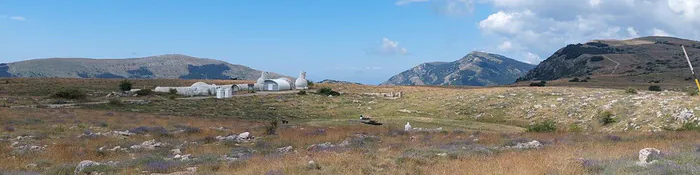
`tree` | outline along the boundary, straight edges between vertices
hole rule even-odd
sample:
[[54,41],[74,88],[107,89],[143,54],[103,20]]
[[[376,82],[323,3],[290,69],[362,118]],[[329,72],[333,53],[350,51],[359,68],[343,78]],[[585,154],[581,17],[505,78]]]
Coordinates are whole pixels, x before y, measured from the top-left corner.
[[132,83],[129,81],[125,79],[126,80],[121,81],[119,85],[119,89],[123,91],[130,91],[132,88]]

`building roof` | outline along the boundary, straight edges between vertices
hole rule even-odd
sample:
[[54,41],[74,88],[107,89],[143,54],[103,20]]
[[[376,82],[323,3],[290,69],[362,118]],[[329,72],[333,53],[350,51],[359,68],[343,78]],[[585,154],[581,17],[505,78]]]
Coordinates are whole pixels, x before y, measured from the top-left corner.
[[265,82],[271,81],[276,83],[278,86],[280,91],[281,90],[291,90],[291,86],[289,82],[285,79],[284,78],[280,78],[278,79],[266,79]]

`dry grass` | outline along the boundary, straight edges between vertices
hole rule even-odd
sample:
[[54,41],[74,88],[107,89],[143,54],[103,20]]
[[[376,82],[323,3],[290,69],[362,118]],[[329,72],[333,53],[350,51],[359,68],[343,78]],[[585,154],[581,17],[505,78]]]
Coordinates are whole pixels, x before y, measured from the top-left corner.
[[[222,100],[156,100],[152,97],[136,97],[132,99],[152,100],[148,105],[110,105],[82,106],[78,109],[31,109],[0,108],[0,170],[47,172],[65,165],[73,167],[83,159],[101,162],[116,161],[127,164],[136,162],[131,166],[121,165],[110,172],[117,174],[138,174],[145,170],[144,157],[169,158],[169,150],[175,148],[202,160],[186,162],[166,162],[174,164],[168,172],[178,171],[191,166],[199,167],[199,174],[265,174],[269,172],[292,174],[583,174],[594,173],[581,164],[581,160],[614,160],[632,164],[639,150],[648,147],[658,148],[666,153],[696,154],[700,133],[668,131],[647,132],[655,123],[675,126],[677,121],[666,122],[682,108],[694,110],[698,100],[678,92],[641,92],[637,94],[625,94],[623,90],[559,87],[532,88],[524,87],[469,88],[417,87],[384,87],[353,85],[324,85],[316,87],[330,87],[345,94],[338,97],[314,95],[276,95],[241,97]],[[78,138],[87,131],[94,132],[124,131],[142,126],[165,128],[169,133],[181,126],[200,128],[198,133],[164,135],[154,132],[125,137]],[[72,83],[96,93],[107,92],[116,87],[118,80],[49,79],[48,83],[58,83],[60,87]],[[0,85],[1,98],[28,99],[22,103],[39,104],[44,102],[20,89],[36,79],[9,79],[20,83],[13,85]],[[97,148],[127,147],[152,139],[170,146],[147,151],[99,152]],[[531,122],[555,118],[560,131],[552,133],[526,133],[523,128]],[[205,138],[240,133],[250,131],[256,139],[248,143],[209,142]],[[238,149],[252,149],[256,151],[250,159],[231,162],[215,159]],[[501,150],[505,145],[536,140],[545,144],[544,148],[527,150]],[[604,126],[592,119],[601,110],[611,110],[616,116],[619,122]],[[322,151],[306,150],[310,145],[327,142],[337,145],[346,140],[350,141],[351,145]],[[171,85],[192,84],[188,81],[150,80],[135,80],[135,85]],[[403,126],[408,120],[415,127],[430,128],[443,127],[446,132],[402,132]],[[290,124],[280,124],[276,135],[264,135],[267,122],[281,118],[288,119]],[[402,99],[392,99],[360,95],[366,92],[400,92],[405,93]],[[13,142],[23,145],[47,146],[45,150],[32,153],[19,153]],[[385,125],[379,126],[363,125],[356,121],[360,114],[371,116]],[[581,132],[566,132],[571,123],[578,123],[585,129]],[[292,146],[295,151],[287,154],[276,153],[276,148]],[[623,130],[629,122],[636,122],[642,125],[641,129]],[[307,163],[313,159],[321,169],[310,168]],[[614,174],[635,174],[622,168]],[[16,140],[17,136],[35,136],[35,138]],[[227,127],[229,131],[219,131],[210,127]],[[376,140],[363,140],[361,136],[374,136]],[[26,167],[32,163],[39,164],[38,168]],[[613,99],[620,100],[603,109]],[[401,112],[402,108],[412,112]],[[448,156],[437,156],[443,152]]]

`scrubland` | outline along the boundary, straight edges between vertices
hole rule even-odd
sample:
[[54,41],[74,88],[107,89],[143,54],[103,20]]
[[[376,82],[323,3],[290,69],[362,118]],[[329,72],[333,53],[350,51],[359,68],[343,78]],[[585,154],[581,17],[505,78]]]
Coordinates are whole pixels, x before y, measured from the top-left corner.
[[[700,174],[700,131],[695,113],[700,107],[698,97],[675,91],[655,92],[639,89],[636,94],[619,89],[568,87],[503,87],[481,88],[405,87],[386,87],[351,85],[317,85],[305,95],[291,94],[276,94],[236,97],[229,99],[170,99],[161,94],[119,98],[103,104],[80,104],[110,100],[103,95],[116,91],[118,80],[34,79],[9,79],[0,80],[0,149],[0,174],[73,174],[80,161],[90,160],[101,164],[85,168],[79,173],[108,174],[421,174]],[[51,94],[67,86],[82,88],[88,93],[87,98],[78,100],[50,98]],[[656,148],[662,151],[655,163],[645,166],[638,165],[638,151],[644,148]],[[167,80],[134,80],[134,87],[151,87]],[[315,94],[314,89],[328,87],[341,93],[340,97]],[[360,114],[371,117],[384,125],[366,125],[358,121]],[[362,94],[402,92],[402,97],[396,99]],[[48,108],[41,105],[58,102],[79,104],[66,108]],[[192,84],[188,81],[169,80],[171,86]],[[52,85],[31,86],[32,82],[52,82]],[[414,127],[409,132],[403,129],[407,121]],[[543,125],[550,120],[553,125]]]

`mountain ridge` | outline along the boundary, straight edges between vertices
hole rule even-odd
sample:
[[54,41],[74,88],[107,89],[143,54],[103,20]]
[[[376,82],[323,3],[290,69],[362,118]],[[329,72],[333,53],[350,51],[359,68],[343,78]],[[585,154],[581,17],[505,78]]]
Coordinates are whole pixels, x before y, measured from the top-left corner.
[[[261,71],[243,65],[233,64],[219,60],[207,58],[201,58],[180,54],[165,54],[152,56],[133,58],[109,58],[105,59],[85,58],[58,58],[58,57],[34,59],[8,63],[4,63],[0,68],[0,77],[50,77],[73,78],[153,78],[176,79],[230,79],[234,78],[251,80],[256,79],[260,76]],[[271,77],[283,77],[283,75],[271,73]]]
[[535,66],[512,59],[501,55],[477,51],[473,51],[463,57],[453,62],[430,62],[422,63],[408,70],[402,72],[392,77],[388,80],[379,85],[456,85],[479,86],[488,86],[508,84],[513,83],[519,77]]

